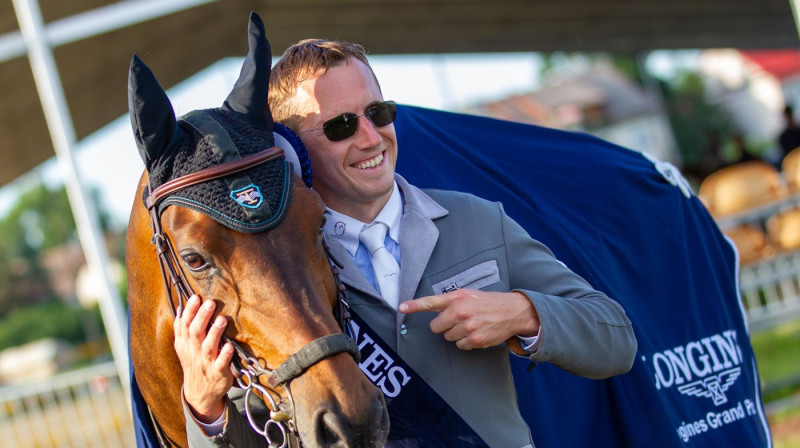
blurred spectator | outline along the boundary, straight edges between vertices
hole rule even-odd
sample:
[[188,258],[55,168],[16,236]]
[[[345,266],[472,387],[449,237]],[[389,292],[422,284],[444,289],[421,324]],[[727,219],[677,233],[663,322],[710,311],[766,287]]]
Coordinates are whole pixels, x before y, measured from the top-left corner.
[[785,129],[779,134],[779,143],[782,150],[781,161],[785,155],[792,150],[800,146],[800,128],[795,121],[794,117],[793,106],[791,105],[787,105],[784,109]]

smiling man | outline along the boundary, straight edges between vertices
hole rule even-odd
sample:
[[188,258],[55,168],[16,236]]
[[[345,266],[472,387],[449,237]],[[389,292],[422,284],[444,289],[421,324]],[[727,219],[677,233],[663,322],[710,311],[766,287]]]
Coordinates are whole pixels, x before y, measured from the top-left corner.
[[[558,261],[547,247],[532,238],[504,212],[502,205],[459,192],[418,189],[394,172],[399,146],[393,123],[397,112],[393,102],[386,101],[361,45],[327,40],[304,40],[290,47],[273,69],[269,89],[271,111],[276,121],[286,124],[300,136],[309,153],[314,176],[313,186],[327,206],[324,229],[333,256],[342,266],[341,279],[347,287],[350,307],[432,387],[492,448],[533,447],[530,431],[519,412],[509,361],[509,350],[536,363],[549,362],[583,377],[604,378],[629,371],[637,346],[632,326],[622,307]],[[212,358],[197,368],[221,376],[230,375]],[[207,335],[206,346],[217,346],[218,331]],[[200,309],[196,316],[207,320],[213,311]],[[204,397],[210,403],[223,403],[223,396]],[[223,421],[206,433],[220,431]],[[191,421],[187,430],[198,430]],[[408,148],[420,152],[427,148]]]
[[330,209],[368,223],[372,222],[386,203],[394,188],[394,173],[398,152],[393,123],[396,110],[393,103],[383,101],[377,82],[368,67],[358,60],[335,67],[323,75],[302,81],[297,85],[296,94],[291,101],[295,103],[301,116],[295,129],[305,143],[310,155],[314,174],[314,187]]

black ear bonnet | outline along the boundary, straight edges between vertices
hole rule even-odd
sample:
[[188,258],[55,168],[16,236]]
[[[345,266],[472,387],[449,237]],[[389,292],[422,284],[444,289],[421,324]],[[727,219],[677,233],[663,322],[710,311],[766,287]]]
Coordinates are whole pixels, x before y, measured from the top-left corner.
[[[198,210],[231,229],[248,233],[266,231],[281,221],[287,211],[293,180],[293,166],[281,158],[252,167],[245,171],[195,185],[175,192],[159,204],[159,215],[169,205],[176,204]],[[240,113],[220,109],[209,109],[190,112],[177,121],[182,137],[179,141],[179,147],[171,164],[158,172],[150,173],[151,181],[150,187],[154,189],[167,181],[268,149],[275,146],[272,131],[266,131],[262,123],[254,123],[242,118]]]
[[285,216],[290,199],[295,166],[299,167],[304,181],[310,186],[311,176],[307,153],[298,139],[284,126],[274,124],[267,102],[267,91],[271,62],[271,50],[264,34],[263,24],[257,14],[251,12],[249,28],[250,48],[235,86],[222,107],[193,111],[176,120],[171,104],[149,68],[135,55],[132,60],[129,76],[129,107],[134,135],[149,175],[149,190],[145,190],[145,196],[163,184],[180,177],[264,151],[276,146],[273,131],[281,133],[281,145],[290,161],[285,157],[270,160],[242,171],[175,191],[158,204],[158,216],[167,206],[175,204],[198,210],[231,229],[248,233],[262,232],[276,226]]

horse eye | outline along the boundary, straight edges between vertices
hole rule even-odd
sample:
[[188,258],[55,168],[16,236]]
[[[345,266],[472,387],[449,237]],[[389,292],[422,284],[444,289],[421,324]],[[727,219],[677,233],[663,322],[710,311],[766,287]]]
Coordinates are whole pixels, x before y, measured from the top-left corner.
[[193,271],[199,271],[204,269],[208,267],[208,264],[204,258],[200,255],[195,253],[182,254],[182,259],[189,269]]

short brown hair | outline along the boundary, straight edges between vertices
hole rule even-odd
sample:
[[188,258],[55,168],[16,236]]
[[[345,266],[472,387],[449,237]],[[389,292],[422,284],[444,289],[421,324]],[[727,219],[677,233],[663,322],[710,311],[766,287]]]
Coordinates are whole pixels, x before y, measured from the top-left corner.
[[365,49],[360,45],[353,43],[332,40],[318,39],[307,39],[290,46],[272,69],[269,84],[269,103],[274,121],[284,124],[296,132],[300,117],[295,103],[293,99],[297,91],[298,84],[317,75],[320,71],[324,72],[333,67],[348,63],[349,58],[354,58],[362,62],[372,71],[367,58]]

